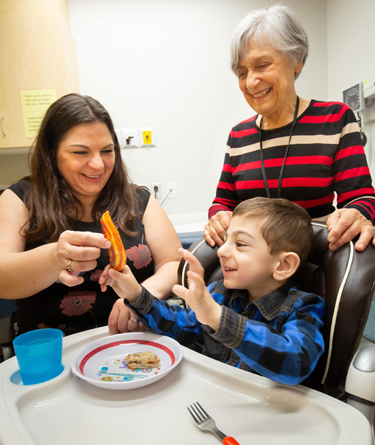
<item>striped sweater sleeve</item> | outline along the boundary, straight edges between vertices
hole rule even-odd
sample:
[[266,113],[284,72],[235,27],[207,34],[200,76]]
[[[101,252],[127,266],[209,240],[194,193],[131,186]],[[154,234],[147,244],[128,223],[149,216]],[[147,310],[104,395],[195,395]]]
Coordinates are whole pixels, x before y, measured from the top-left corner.
[[229,135],[227,143],[227,147],[224,159],[224,163],[218,185],[215,198],[212,205],[209,210],[208,215],[209,219],[220,211],[233,211],[237,205],[241,202],[241,200],[237,192],[237,188],[234,177],[233,172],[230,153],[233,145],[233,140],[241,140],[249,136],[256,136],[258,132],[254,127],[247,128],[249,123],[254,123],[256,116],[253,117],[243,122],[236,127],[232,129]]
[[[211,207],[210,207],[208,215],[209,219],[213,216],[220,211],[233,211],[238,204],[240,203],[240,199],[237,194],[231,167],[230,160],[229,151],[227,150],[225,154],[224,163],[219,182],[217,187],[217,191],[216,196]],[[228,146],[230,146],[230,142],[231,136],[229,136],[228,141]]]
[[354,114],[350,108],[345,105],[342,108],[342,115],[343,125],[340,140],[334,160],[333,169],[333,178],[337,195],[337,204],[338,208],[355,208],[363,215],[373,223],[375,216],[375,195],[370,173],[365,154],[360,138],[359,127],[356,121]]

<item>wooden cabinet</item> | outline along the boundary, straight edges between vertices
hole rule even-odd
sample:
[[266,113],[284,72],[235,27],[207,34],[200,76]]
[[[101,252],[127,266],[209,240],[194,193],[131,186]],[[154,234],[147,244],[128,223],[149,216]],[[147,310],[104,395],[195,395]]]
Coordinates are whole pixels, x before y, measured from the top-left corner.
[[79,92],[78,74],[75,47],[70,28],[68,5],[68,0],[1,0],[0,5],[0,143],[0,153],[2,148],[29,147],[35,138],[26,138],[22,110],[20,90],[35,90],[56,89],[58,98],[70,92]]

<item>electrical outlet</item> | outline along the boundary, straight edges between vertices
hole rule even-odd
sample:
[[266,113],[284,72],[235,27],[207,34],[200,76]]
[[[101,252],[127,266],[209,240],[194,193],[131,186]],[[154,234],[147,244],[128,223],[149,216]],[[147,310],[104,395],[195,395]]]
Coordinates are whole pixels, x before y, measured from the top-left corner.
[[161,199],[161,187],[160,183],[151,183],[151,192],[155,199]]
[[175,182],[171,182],[167,183],[167,191],[169,194],[168,198],[177,198],[177,183]]
[[143,128],[139,128],[139,139],[140,145],[139,145],[141,148],[156,147],[156,131],[154,127],[147,127]]
[[130,128],[128,129],[121,129],[121,138],[122,142],[120,144],[121,148],[135,148],[139,147],[139,137],[138,130],[135,128]]

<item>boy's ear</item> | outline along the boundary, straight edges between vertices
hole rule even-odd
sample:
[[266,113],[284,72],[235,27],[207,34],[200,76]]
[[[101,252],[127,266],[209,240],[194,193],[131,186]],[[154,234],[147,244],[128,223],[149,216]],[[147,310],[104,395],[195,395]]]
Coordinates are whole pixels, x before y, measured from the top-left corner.
[[287,279],[291,277],[297,270],[300,264],[300,259],[298,255],[294,252],[283,252],[280,256],[279,261],[274,270],[273,275],[274,279],[278,281],[282,281]]

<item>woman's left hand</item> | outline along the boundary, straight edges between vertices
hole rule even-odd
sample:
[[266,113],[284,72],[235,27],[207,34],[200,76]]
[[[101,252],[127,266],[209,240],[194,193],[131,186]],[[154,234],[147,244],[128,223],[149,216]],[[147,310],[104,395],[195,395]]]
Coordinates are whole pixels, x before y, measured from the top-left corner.
[[328,240],[330,243],[329,248],[333,251],[335,251],[345,244],[353,240],[356,236],[360,234],[359,240],[355,243],[355,249],[358,251],[363,251],[372,239],[373,246],[375,246],[374,227],[370,221],[366,218],[356,209],[347,209],[338,209],[329,216],[326,223],[329,231]]
[[109,334],[112,335],[120,333],[142,331],[146,330],[145,326],[141,323],[134,313],[125,305],[123,299],[119,298],[115,303],[113,307],[109,316],[108,322]]

